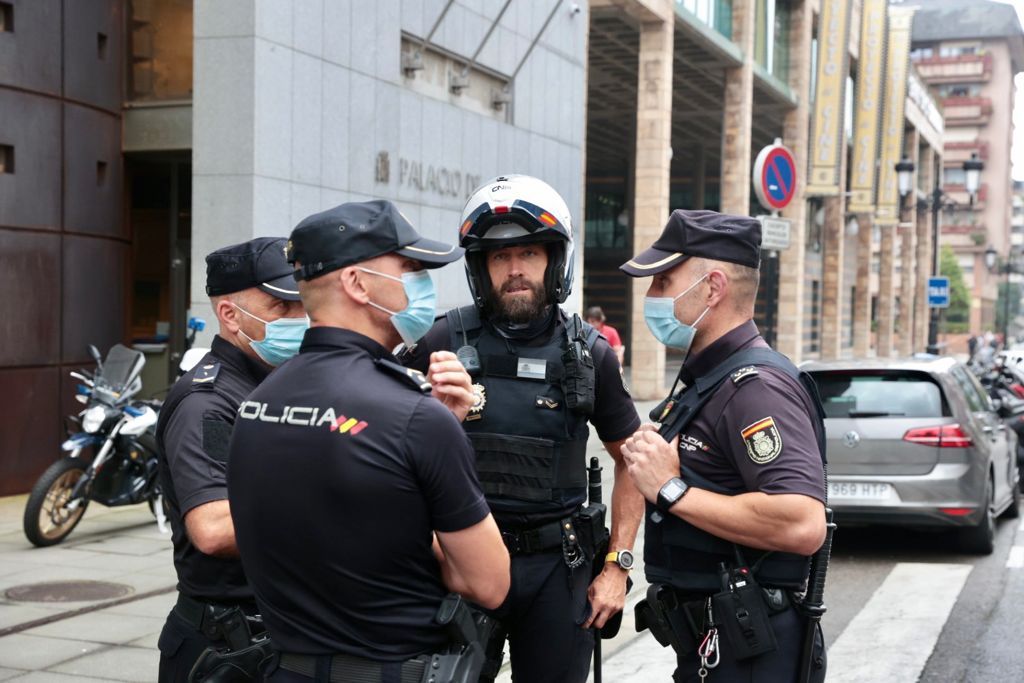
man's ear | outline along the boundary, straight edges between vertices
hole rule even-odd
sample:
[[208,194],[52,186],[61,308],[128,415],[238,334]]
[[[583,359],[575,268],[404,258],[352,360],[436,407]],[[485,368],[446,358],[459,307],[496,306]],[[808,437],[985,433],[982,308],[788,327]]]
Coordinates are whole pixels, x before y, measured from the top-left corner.
[[219,322],[221,329],[232,334],[237,334],[240,328],[240,322],[239,318],[242,314],[228,298],[225,297],[218,300],[214,308],[214,312]]
[[716,269],[709,271],[707,279],[708,287],[708,293],[705,301],[706,305],[712,307],[718,305],[728,295],[730,283],[727,274],[721,270]]
[[361,271],[357,267],[350,266],[340,269],[333,274],[329,274],[324,277],[336,277],[338,286],[351,300],[361,304],[366,304],[369,300],[369,293],[365,286]]

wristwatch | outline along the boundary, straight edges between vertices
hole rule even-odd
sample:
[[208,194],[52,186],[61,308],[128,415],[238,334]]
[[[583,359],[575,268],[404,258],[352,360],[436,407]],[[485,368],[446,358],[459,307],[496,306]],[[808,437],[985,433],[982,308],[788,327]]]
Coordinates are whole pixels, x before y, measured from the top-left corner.
[[609,562],[614,563],[627,572],[633,568],[634,564],[634,554],[629,550],[619,550],[621,551],[609,552],[604,559],[607,564]]
[[685,495],[689,487],[680,477],[674,477],[664,484],[659,491],[657,498],[656,507],[664,513],[668,513],[671,507]]

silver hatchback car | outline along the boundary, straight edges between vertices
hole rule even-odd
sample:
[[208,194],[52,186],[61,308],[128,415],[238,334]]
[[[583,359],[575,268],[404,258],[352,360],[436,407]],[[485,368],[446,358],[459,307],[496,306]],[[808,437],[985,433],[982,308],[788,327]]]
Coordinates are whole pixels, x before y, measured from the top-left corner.
[[985,554],[993,552],[996,516],[1018,517],[1020,497],[1016,456],[1017,436],[1001,423],[987,394],[966,367],[952,358],[894,360],[878,359],[803,363],[801,368],[811,373],[818,385],[826,415],[829,503],[840,522],[956,528],[963,551]]

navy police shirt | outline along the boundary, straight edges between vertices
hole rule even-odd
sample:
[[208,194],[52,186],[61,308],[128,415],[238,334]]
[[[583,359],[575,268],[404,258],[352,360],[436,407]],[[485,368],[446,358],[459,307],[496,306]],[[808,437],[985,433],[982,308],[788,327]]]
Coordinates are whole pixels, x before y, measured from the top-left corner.
[[433,531],[454,532],[480,523],[489,513],[473,467],[473,449],[458,422],[444,405],[432,397],[422,374],[402,368],[385,348],[365,336],[341,328],[315,327],[307,331],[299,355],[282,365],[241,405],[230,448],[228,487],[237,540],[244,565],[276,650],[300,654],[346,654],[381,661],[400,661],[437,650],[447,639],[433,619],[446,590],[432,548]]
[[[817,439],[815,414],[817,409],[801,383],[781,370],[770,366],[757,366],[755,370],[743,369],[724,382],[679,437],[679,460],[702,477],[731,490],[780,494],[802,494],[825,502],[824,472]],[[744,349],[769,347],[751,320],[730,331],[701,351],[685,360],[679,378],[687,384],[712,370],[734,353]]]
[[168,506],[179,592],[192,598],[220,602],[252,602],[252,595],[239,559],[213,557],[200,552],[191,542],[184,526],[184,515],[197,506],[227,498],[226,473],[229,440],[239,405],[267,374],[269,369],[217,335],[207,355],[172,387],[161,411],[156,433],[160,451],[159,474],[164,495]]

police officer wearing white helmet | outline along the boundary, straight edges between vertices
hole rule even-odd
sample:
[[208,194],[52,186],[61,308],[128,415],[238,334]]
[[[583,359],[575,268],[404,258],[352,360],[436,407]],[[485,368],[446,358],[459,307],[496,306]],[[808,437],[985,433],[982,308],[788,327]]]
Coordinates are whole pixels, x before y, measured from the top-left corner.
[[[604,338],[574,314],[561,309],[573,285],[574,247],[570,212],[564,200],[546,182],[524,175],[498,176],[473,192],[464,208],[459,232],[473,304],[450,311],[402,359],[406,365],[425,371],[432,351],[454,350],[473,377],[476,402],[463,424],[475,448],[477,475],[512,558],[512,585],[505,603],[492,613],[502,625],[489,647],[489,665],[480,681],[492,680],[500,665],[505,638],[509,641],[513,678],[532,682],[582,683],[588,676],[595,632],[623,610],[634,541],[645,503],[628,476],[619,448],[641,423],[620,375],[617,357]],[[605,537],[603,508],[587,505],[587,463],[588,421],[616,463],[610,538]]]

